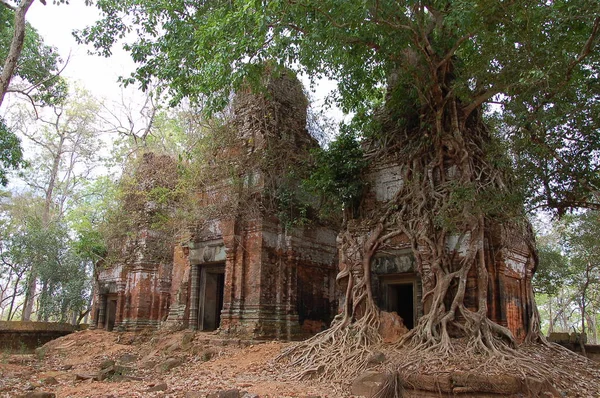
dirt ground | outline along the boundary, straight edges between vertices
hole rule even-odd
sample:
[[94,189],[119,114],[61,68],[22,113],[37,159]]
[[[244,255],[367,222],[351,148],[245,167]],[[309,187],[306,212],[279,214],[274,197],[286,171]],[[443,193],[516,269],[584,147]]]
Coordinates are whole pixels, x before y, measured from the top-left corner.
[[[209,333],[176,332],[172,333],[158,332],[141,334],[98,331],[81,331],[52,341],[37,350],[35,354],[23,355],[4,353],[0,354],[0,397],[17,397],[31,391],[53,392],[58,397],[175,397],[200,398],[219,391],[235,389],[264,397],[341,397],[349,396],[341,391],[334,391],[335,386],[313,382],[283,381],[270,361],[280,352],[285,343],[275,342],[257,343],[235,340],[222,340]],[[115,372],[108,375],[105,380],[99,381],[91,378],[109,365],[114,361]],[[164,391],[150,391],[157,388]]]
[[[105,398],[128,397],[161,397],[204,398],[220,391],[237,390],[248,394],[239,393],[234,396],[248,398],[289,397],[309,398],[351,397],[349,384],[291,380],[288,373],[273,360],[288,343],[247,341],[221,338],[217,334],[190,331],[170,332],[162,331],[134,333],[120,333],[101,331],[81,331],[52,341],[30,354],[0,352],[0,397],[19,397],[32,392],[50,392],[61,398],[101,397]],[[523,350],[538,363],[550,365],[551,372],[544,378],[556,385],[559,391],[557,397],[600,397],[600,365],[568,351],[538,347]],[[415,375],[463,370],[475,374],[502,371],[506,374],[527,374],[527,369],[495,362],[479,362],[457,355],[455,360],[444,360],[442,369],[436,365],[440,358],[430,358],[419,364],[397,350],[395,359],[390,351],[386,356],[392,363],[404,363],[404,373]],[[384,370],[387,364],[382,364],[380,370]]]

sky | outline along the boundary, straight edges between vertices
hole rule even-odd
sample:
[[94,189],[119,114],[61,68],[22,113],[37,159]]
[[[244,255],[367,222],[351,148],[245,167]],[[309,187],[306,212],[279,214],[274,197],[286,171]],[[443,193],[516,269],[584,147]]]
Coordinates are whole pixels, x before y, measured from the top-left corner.
[[[70,4],[55,5],[49,0],[45,6],[38,1],[34,2],[27,14],[27,19],[33,27],[37,29],[47,44],[57,47],[64,60],[70,55],[69,62],[63,75],[71,80],[78,81],[96,97],[119,101],[122,91],[117,80],[119,76],[129,76],[136,66],[128,54],[119,47],[113,48],[113,55],[109,59],[102,57],[88,54],[89,47],[77,44],[72,32],[92,24],[101,17],[97,8],[90,6],[85,6],[83,0],[71,0]],[[320,110],[326,96],[335,86],[335,82],[323,80],[317,85],[316,92],[311,93],[315,109]],[[343,119],[342,111],[335,108],[326,111],[328,117],[338,121]],[[142,94],[133,87],[128,87],[125,92],[126,97],[141,98]],[[308,78],[303,78],[305,87],[308,87]]]
[[114,55],[110,58],[106,58],[88,54],[89,47],[77,44],[72,32],[90,25],[100,17],[99,11],[94,7],[84,5],[82,0],[71,0],[71,4],[54,5],[49,0],[45,6],[37,0],[33,3],[27,14],[27,20],[41,34],[46,44],[56,46],[65,61],[69,56],[69,61],[63,75],[69,79],[82,82],[83,86],[98,97],[112,98],[120,96],[121,89],[117,80],[119,76],[127,76],[134,70],[134,64],[129,55],[119,48],[114,48]]

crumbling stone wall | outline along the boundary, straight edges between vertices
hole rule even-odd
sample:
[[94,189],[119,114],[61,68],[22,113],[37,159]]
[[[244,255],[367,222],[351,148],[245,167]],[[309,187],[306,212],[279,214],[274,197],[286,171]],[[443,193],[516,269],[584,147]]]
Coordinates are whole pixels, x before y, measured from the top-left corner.
[[48,342],[59,337],[69,334],[75,331],[76,327],[70,324],[65,323],[47,322],[13,321],[0,321],[0,351],[7,352],[19,352],[28,353]]
[[336,303],[334,291],[335,275],[334,263],[336,255],[335,246],[335,231],[321,227],[284,229],[274,218],[254,220],[243,227],[237,240],[232,235],[228,241],[234,244],[235,249],[229,253],[226,265],[225,300],[221,322],[221,330],[228,333],[250,335],[257,337],[290,339],[299,336],[303,333],[311,333],[319,330],[330,322],[333,316]]
[[[220,320],[220,330],[224,333],[257,337],[291,339],[305,332],[313,333],[328,325],[335,312],[336,302],[334,291],[336,250],[335,245],[336,232],[330,228],[314,225],[293,228],[278,219],[273,203],[273,192],[278,188],[288,169],[307,157],[309,150],[318,144],[306,131],[307,101],[300,83],[292,76],[285,74],[276,78],[267,78],[265,92],[242,91],[234,100],[234,118],[232,122],[237,132],[238,146],[242,151],[230,150],[238,156],[237,161],[249,165],[240,178],[246,182],[239,197],[246,199],[243,210],[229,218],[207,221],[203,230],[197,233],[189,256],[191,265],[190,279],[189,328],[202,327],[202,282],[202,271],[219,263],[223,263],[224,273],[223,308]],[[222,192],[213,195],[212,200],[217,201],[225,195],[225,184],[215,182],[213,192]]]
[[258,150],[261,156],[267,156],[269,151],[285,147],[298,150],[291,152],[285,152],[286,155],[307,155],[302,151],[315,146],[315,141],[306,131],[308,101],[304,93],[302,83],[288,71],[280,75],[266,75],[264,92],[253,92],[251,88],[247,88],[236,94],[233,103],[234,117],[233,124],[243,145],[250,154]]
[[168,201],[160,201],[154,198],[153,193],[174,188],[177,181],[176,163],[168,156],[146,153],[142,157],[126,187],[122,206],[131,221],[131,225],[126,225],[127,231],[116,231],[114,240],[109,243],[109,257],[112,261],[97,264],[94,291],[94,304],[92,310],[92,328],[127,330],[135,330],[148,327],[158,327],[167,314],[170,300],[171,281],[173,265],[173,247],[170,239],[164,231],[152,229],[158,214],[168,214],[172,204]]

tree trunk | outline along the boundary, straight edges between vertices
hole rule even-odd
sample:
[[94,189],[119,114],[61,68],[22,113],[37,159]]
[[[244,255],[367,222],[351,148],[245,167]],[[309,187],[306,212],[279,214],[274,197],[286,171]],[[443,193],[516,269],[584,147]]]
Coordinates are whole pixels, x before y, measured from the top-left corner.
[[8,295],[8,291],[10,284],[10,283],[13,277],[13,268],[11,267],[7,276],[5,276],[6,283],[4,287],[2,289],[1,287],[0,296],[0,320],[2,320],[4,316],[4,312],[6,311],[6,305],[3,303],[11,297]]
[[[481,103],[490,96],[477,96],[471,103],[463,104],[453,91],[452,56],[441,57],[422,43],[420,36],[414,44],[422,53],[409,54],[413,63],[421,61],[429,82],[414,100],[421,103],[411,110],[393,109],[393,100],[380,113],[381,131],[367,143],[373,169],[394,165],[400,181],[392,198],[388,200],[367,198],[359,211],[361,219],[348,221],[340,239],[340,272],[337,279],[346,281],[346,299],[341,313],[332,324],[331,329],[285,352],[292,358],[292,364],[303,364],[306,372],[326,372],[333,366],[344,367],[351,362],[356,373],[366,367],[360,347],[368,353],[369,345],[382,341],[370,332],[379,326],[379,310],[373,301],[370,282],[372,260],[378,254],[410,249],[415,259],[416,272],[422,281],[424,314],[412,329],[397,344],[411,348],[414,353],[435,352],[439,359],[454,351],[453,338],[460,338],[467,344],[465,354],[503,355],[514,352],[511,347],[517,340],[541,341],[539,319],[530,280],[537,265],[533,234],[520,204],[506,199],[512,196],[509,171],[500,168],[487,152],[493,138],[483,120]],[[505,293],[500,277],[510,278],[505,273],[518,274],[519,288],[510,292],[523,304],[505,321],[520,333],[516,338],[509,328],[490,319],[490,308],[499,313]],[[388,87],[388,98],[404,95],[408,90],[392,81]],[[525,253],[523,262],[513,269],[507,253]]]
[[37,319],[45,322],[49,322],[49,312],[46,306],[49,301],[48,286],[48,281],[42,281],[42,288],[40,294],[38,298],[38,312]]
[[[539,323],[531,286],[531,277],[537,263],[533,248],[533,235],[521,209],[502,208],[496,213],[487,210],[486,194],[491,190],[496,197],[508,193],[508,184],[503,173],[490,166],[484,146],[491,138],[478,113],[460,114],[457,99],[450,97],[437,111],[426,114],[424,125],[432,129],[416,131],[393,143],[394,152],[382,147],[376,157],[383,164],[399,164],[402,183],[394,197],[386,202],[368,203],[359,212],[365,216],[358,220],[349,220],[338,238],[341,268],[336,280],[344,282],[345,298],[342,311],[333,322],[330,329],[286,351],[281,355],[290,357],[292,364],[301,364],[306,375],[316,372],[339,374],[345,363],[352,363],[352,371],[356,374],[366,368],[371,345],[382,342],[379,333],[380,311],[373,299],[371,284],[372,264],[376,254],[411,249],[416,263],[416,271],[422,281],[425,312],[416,325],[397,343],[419,352],[435,352],[440,358],[454,350],[453,338],[460,338],[467,343],[465,354],[505,355],[516,341],[510,330],[489,318],[489,304],[500,306],[504,291],[490,297],[490,289],[499,289],[498,268],[505,260],[503,252],[515,249],[528,254],[520,274],[526,287],[517,293],[524,304],[520,310],[519,341],[540,339]],[[512,212],[514,219],[504,216],[506,209]],[[396,148],[410,148],[404,152]]]
[[[61,133],[59,127],[60,115],[57,115],[57,120],[55,126],[56,131],[60,138],[55,153],[53,153],[52,165],[49,182],[45,194],[44,208],[42,216],[42,228],[48,228],[50,221],[51,210],[55,187],[58,176],[60,164],[66,139],[65,135]],[[34,263],[31,269],[30,280],[27,286],[27,291],[24,306],[22,321],[29,321],[31,317],[33,307],[37,289],[37,280],[38,276],[37,267],[37,263]]]
[[552,297],[549,297],[548,300],[549,321],[549,325],[548,334],[549,335],[552,333],[554,333],[554,317],[552,313]]
[[[5,95],[8,90],[10,82],[15,70],[22,51],[25,37],[26,23],[25,17],[28,10],[34,0],[21,0],[21,1],[15,10],[14,25],[14,31],[13,36],[8,54],[3,66],[2,73],[0,76],[0,106],[1,106]],[[0,3],[0,6],[7,6],[5,5]]]
[[35,266],[36,265],[32,265],[29,276],[27,280],[26,293],[23,305],[23,310],[21,320],[24,321],[30,321],[33,310],[37,288],[37,272]]
[[22,276],[23,275],[19,274],[15,282],[12,296],[9,308],[7,319],[9,321],[11,320],[14,314],[13,309],[14,309],[14,305],[18,292],[18,287]]
[[595,311],[593,310],[589,310],[587,316],[587,329],[588,337],[587,344],[596,345],[597,343],[597,326],[595,318]]
[[7,322],[8,321],[12,320],[13,316],[14,316],[16,311],[14,307],[15,305],[15,301],[17,297],[19,290],[19,284],[23,275],[24,274],[18,274],[15,283],[11,300],[10,301],[10,305],[8,308],[8,315],[6,318]]

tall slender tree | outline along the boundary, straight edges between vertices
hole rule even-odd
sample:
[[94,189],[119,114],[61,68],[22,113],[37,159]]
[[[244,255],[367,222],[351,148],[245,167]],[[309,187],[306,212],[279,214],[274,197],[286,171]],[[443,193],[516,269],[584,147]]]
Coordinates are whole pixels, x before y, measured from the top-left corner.
[[[97,118],[100,105],[86,90],[76,89],[64,105],[54,106],[44,115],[38,118],[29,108],[22,108],[17,118],[17,128],[34,146],[38,154],[32,161],[38,167],[25,171],[27,184],[43,197],[44,204],[41,216],[42,225],[47,227],[62,219],[66,208],[76,202],[79,191],[98,163],[98,151],[100,147],[99,132]],[[28,285],[23,314],[23,320],[30,320],[36,293],[38,278],[35,263],[28,276]]]
[[0,104],[1,106],[5,93],[7,92],[10,81],[16,69],[18,60],[22,52],[25,39],[25,33],[26,27],[25,16],[29,8],[34,0],[26,0],[20,1],[16,7],[3,0],[1,3],[3,14],[6,14],[6,8],[7,8],[14,12],[13,34],[8,53],[5,58],[1,76],[0,77]]
[[[26,14],[34,0],[25,0],[12,2],[8,0],[1,0],[0,5],[0,61],[2,65],[0,72],[0,107],[7,93],[15,93],[25,97],[34,107],[61,102],[66,94],[66,82],[59,76],[61,60],[57,49],[46,44],[36,30],[26,22]],[[0,117],[0,184],[7,185],[7,169],[17,169],[25,165],[19,139],[5,122],[4,118]]]

